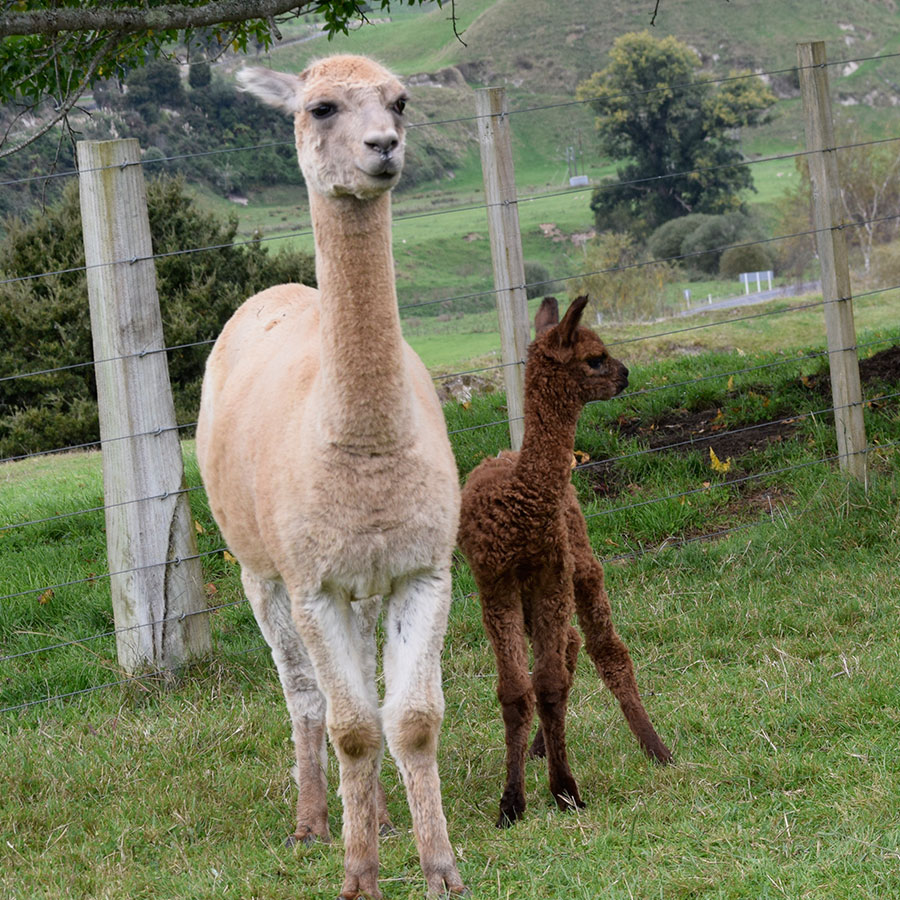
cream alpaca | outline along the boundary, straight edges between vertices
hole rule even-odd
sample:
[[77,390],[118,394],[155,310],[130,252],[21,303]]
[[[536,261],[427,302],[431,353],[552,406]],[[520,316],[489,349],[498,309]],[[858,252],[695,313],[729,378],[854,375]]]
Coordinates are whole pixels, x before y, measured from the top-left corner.
[[[404,88],[390,72],[362,56],[333,56],[311,64],[299,77],[255,68],[238,73],[243,86],[265,102],[294,114],[298,160],[309,190],[319,290],[295,284],[275,286],[247,300],[226,325],[207,363],[197,438],[198,454],[213,513],[241,566],[244,587],[278,669],[292,722],[299,790],[295,838],[328,840],[324,763],[326,725],[340,765],[346,869],[341,898],[382,897],[377,886],[379,825],[387,822],[378,776],[384,736],[404,778],[420,860],[430,892],[463,892],[442,809],[436,752],[443,707],[439,659],[450,605],[450,560],[458,522],[458,477],[439,402],[426,369],[401,337],[391,244],[390,192],[399,178],[404,156]],[[385,609],[384,702],[380,711],[375,682],[375,624],[383,596]]]

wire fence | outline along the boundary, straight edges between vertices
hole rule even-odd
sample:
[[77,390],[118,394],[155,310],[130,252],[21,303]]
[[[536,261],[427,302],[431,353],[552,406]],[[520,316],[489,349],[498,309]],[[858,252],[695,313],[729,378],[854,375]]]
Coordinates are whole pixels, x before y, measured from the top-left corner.
[[[853,343],[837,350],[825,349],[699,376],[672,383],[645,386],[620,395],[614,402],[632,404],[641,397],[665,391],[681,392],[714,380],[734,378],[828,359],[831,354],[867,350],[897,342],[896,335]],[[712,445],[717,441],[769,427],[812,420],[839,412],[842,407],[834,404],[703,435],[692,435],[689,439],[642,448],[577,465],[576,470],[583,473],[666,451]],[[785,478],[805,468],[834,464],[842,455],[830,453],[815,458],[699,485],[695,487],[588,512],[587,519],[597,520],[656,504],[662,504],[770,478]],[[651,323],[641,334],[608,341],[608,346],[621,346],[709,329],[725,329],[737,323],[759,322],[770,317],[797,315],[839,300],[816,300],[738,315],[721,317],[693,325],[655,330]],[[820,230],[808,229],[763,239],[721,245],[657,260],[651,260],[587,271],[521,286],[525,288],[545,287],[598,275],[609,275],[652,266],[677,265],[711,252],[720,254],[729,249],[814,237]],[[76,510],[1,525],[0,537],[24,529],[81,516],[95,515],[117,507],[163,500],[175,494],[203,496],[203,485],[197,484],[117,503],[99,504]],[[764,521],[777,522],[776,512],[771,509],[769,515],[726,528],[685,536],[670,536],[659,544],[627,548],[626,552],[604,557],[603,562],[621,561],[740,532]],[[127,356],[116,356],[31,371],[0,373],[0,384],[43,377],[132,358],[212,345],[212,339],[161,347],[148,347]],[[185,613],[126,628],[107,629],[84,637],[61,641],[0,656],[0,665],[115,637],[134,628],[145,628],[184,618]],[[106,580],[133,570],[121,571],[64,580],[0,594],[0,604],[67,588]],[[170,256],[213,252],[242,243],[285,240],[311,235],[310,229],[219,245],[189,248],[168,253],[118,260],[110,265],[160,259]],[[131,676],[71,692],[52,694],[0,709],[2,714],[133,682]],[[497,288],[487,287],[483,290],[401,305],[402,312],[436,304],[447,305],[475,298],[489,298],[498,294]],[[489,203],[475,203],[396,216],[395,225],[422,218],[489,209]],[[724,167],[714,166],[601,185],[605,191],[687,175],[701,176]],[[98,447],[99,440],[6,457],[0,463],[20,462],[37,456]],[[0,286],[87,271],[88,265],[0,279]],[[239,154],[282,143],[271,142],[253,147],[233,147],[197,154],[184,154],[152,160],[153,166],[198,155]],[[511,363],[491,364],[433,376],[438,381],[492,372],[525,362],[521,360]],[[452,436],[488,429],[498,429],[497,448],[505,442],[500,430],[509,426],[509,418],[449,429]],[[590,98],[565,103],[538,105],[510,110],[526,128],[529,114],[562,106],[592,103]],[[223,554],[224,546],[215,546],[192,557],[163,559],[141,568],[178,566],[189,558],[206,559]],[[598,190],[597,184],[585,188],[551,191],[517,198],[536,202]],[[125,441],[140,437],[151,437],[172,430],[187,431],[196,423],[186,422],[175,426],[120,435],[108,440]],[[739,162],[739,166],[749,166],[800,158],[812,151],[803,150]],[[866,148],[898,141],[900,136],[840,145],[830,149],[837,151]],[[898,219],[899,215],[866,217],[846,224],[845,228],[861,228]],[[410,128],[431,128],[453,123],[476,123],[478,116],[415,123]],[[33,180],[74,176],[78,172],[62,172],[0,182],[2,188]],[[900,398],[900,392],[866,397],[861,402],[866,408]],[[900,290],[900,283],[853,294],[857,300]],[[797,71],[793,68],[711,81],[702,84],[719,84],[747,77],[772,76]],[[869,446],[865,453],[888,453],[900,442],[890,441]],[[247,602],[243,599],[208,607],[202,614],[233,608]],[[667,90],[692,90],[696,84],[666,86]],[[828,63],[832,66],[864,61],[860,59]],[[165,675],[159,671],[139,677],[150,679]],[[136,160],[132,165],[150,165]],[[890,54],[877,59],[900,55]]]

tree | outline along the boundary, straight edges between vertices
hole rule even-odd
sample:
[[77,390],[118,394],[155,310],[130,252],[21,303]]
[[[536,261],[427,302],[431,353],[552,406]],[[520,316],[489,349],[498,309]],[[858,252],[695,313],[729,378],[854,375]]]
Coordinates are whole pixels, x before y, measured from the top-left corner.
[[[900,205],[900,158],[891,144],[866,141],[852,124],[843,121],[837,124],[837,158],[840,186],[840,194],[845,220],[849,226],[844,231],[848,247],[858,253],[863,274],[869,276],[878,247],[896,240],[900,235],[900,218],[896,215]],[[796,168],[799,176],[793,189],[785,195],[779,207],[779,233],[797,235],[780,242],[779,254],[784,267],[800,275],[815,255],[815,235],[810,232],[813,227],[811,210],[812,194],[808,160],[804,157],[797,157]]]
[[853,129],[845,140],[839,141],[844,146],[837,151],[842,203],[848,220],[857,226],[846,230],[849,246],[858,248],[862,257],[864,274],[869,275],[875,246],[894,240],[900,233],[900,219],[896,216],[900,205],[900,158],[891,144],[873,144],[862,140],[858,130]]
[[[93,366],[83,364],[93,359],[77,182],[71,182],[59,202],[35,213],[30,221],[6,221],[6,235],[0,245],[0,378],[0,458],[97,440],[99,436]],[[293,281],[315,284],[314,261],[308,254],[281,252],[273,255],[259,241],[244,245],[234,243],[237,227],[235,216],[226,220],[200,210],[188,196],[180,179],[160,178],[148,182],[148,204],[165,338],[169,350],[168,359],[178,422],[194,422],[208,345],[203,343],[214,339],[237,306],[248,296],[272,284]],[[188,254],[176,251],[209,246],[217,249]],[[9,377],[53,369],[58,371],[26,377]],[[43,278],[29,278],[34,272],[56,272]]]
[[767,121],[767,112],[776,99],[760,78],[732,73],[730,79],[717,85],[694,78],[701,61],[695,52],[672,36],[659,40],[647,32],[625,34],[614,42],[608,66],[577,86],[577,98],[589,101],[599,116],[596,121],[602,152],[624,164],[618,171],[618,184],[601,185],[590,202],[599,230],[625,227],[642,238],[670,219],[693,213],[721,214],[741,209],[740,192],[753,186],[749,168],[737,164],[742,160],[735,129]]
[[[22,148],[66,118],[82,94],[100,79],[122,76],[151,59],[168,56],[179,41],[189,45],[199,33],[222,48],[243,51],[253,44],[267,49],[280,34],[275,17],[295,18],[310,10],[323,15],[326,34],[347,33],[349,22],[366,17],[359,0],[189,0],[182,3],[168,3],[163,0],[129,0],[113,3],[102,0],[39,0],[27,3],[5,3],[0,18],[0,103],[11,104],[11,110],[0,122],[0,158]],[[13,136],[13,130],[26,116],[38,113],[47,101],[54,108],[28,136]],[[370,7],[388,9],[392,0],[372,0]],[[404,0],[411,6],[425,0]]]

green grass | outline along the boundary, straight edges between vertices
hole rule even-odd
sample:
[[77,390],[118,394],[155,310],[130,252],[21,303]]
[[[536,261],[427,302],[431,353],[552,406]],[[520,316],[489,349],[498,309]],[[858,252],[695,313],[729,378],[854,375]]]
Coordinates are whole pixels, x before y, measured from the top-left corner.
[[[542,762],[528,763],[526,818],[512,830],[493,829],[503,770],[503,731],[495,698],[492,654],[482,633],[472,579],[461,559],[454,566],[454,600],[444,654],[445,719],[440,754],[444,803],[461,870],[475,900],[512,897],[897,898],[896,862],[900,847],[897,766],[900,563],[900,457],[900,408],[895,398],[866,411],[868,439],[885,447],[872,455],[867,493],[818,460],[835,452],[830,418],[799,419],[795,435],[734,458],[730,474],[752,479],[732,486],[711,469],[705,444],[687,452],[663,451],[618,460],[607,473],[604,491],[589,464],[574,476],[598,557],[637,556],[606,563],[607,581],[618,628],[631,649],[649,712],[678,762],[664,771],[643,758],[610,696],[581,658],[569,715],[570,756],[589,808],[571,816],[554,809]],[[0,896],[12,898],[332,898],[341,880],[341,845],[283,849],[294,811],[289,727],[277,678],[240,589],[237,567],[217,553],[204,558],[204,577],[212,605],[233,604],[212,614],[215,654],[171,680],[146,679],[0,715]],[[738,370],[800,355],[821,343],[821,309],[616,347],[632,370],[631,395],[585,410],[575,445],[595,462],[636,452],[671,415],[718,407],[729,429],[830,405],[809,380],[825,369],[821,359],[729,376]],[[107,582],[99,577],[79,585],[7,599],[0,604],[0,643],[4,657],[71,640],[78,644],[0,662],[0,703],[3,707],[120,680],[112,638],[87,639],[112,628]],[[0,581],[6,594],[101,574],[106,568],[101,512],[0,531]],[[102,502],[99,456],[79,453],[0,466],[0,524],[61,516]],[[398,835],[382,841],[382,887],[388,899],[421,897],[422,883],[397,769],[388,756],[383,771]],[[444,407],[461,475],[508,440],[505,426],[459,431],[504,419],[504,397],[496,392]],[[857,302],[859,340],[897,343],[896,302],[880,297]],[[201,552],[222,546],[201,491],[191,493]],[[329,768],[332,833],[341,833],[334,761]],[[188,484],[199,484],[191,442],[184,444]],[[728,538],[679,545],[683,539],[736,528]],[[628,437],[619,422],[638,420],[644,432]],[[866,396],[898,390],[898,385],[869,384]],[[689,340],[698,355],[679,354]]]

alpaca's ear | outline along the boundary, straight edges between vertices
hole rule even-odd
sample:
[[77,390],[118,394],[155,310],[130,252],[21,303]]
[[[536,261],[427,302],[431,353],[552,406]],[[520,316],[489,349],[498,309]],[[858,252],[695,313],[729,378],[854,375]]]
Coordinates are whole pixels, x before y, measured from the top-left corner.
[[557,325],[559,321],[559,316],[558,303],[556,297],[544,297],[534,319],[535,335],[539,336]]
[[579,324],[584,310],[589,300],[588,295],[583,295],[578,297],[572,302],[558,327],[559,340],[561,346],[566,346],[571,344],[575,331]]
[[292,114],[300,110],[300,88],[303,80],[296,75],[278,72],[260,67],[241,68],[235,75],[241,89],[251,93],[264,103]]

